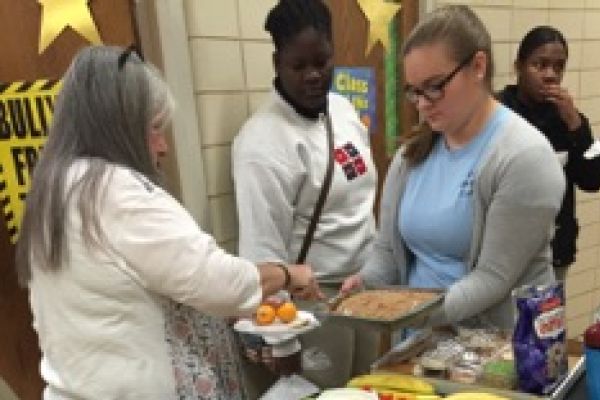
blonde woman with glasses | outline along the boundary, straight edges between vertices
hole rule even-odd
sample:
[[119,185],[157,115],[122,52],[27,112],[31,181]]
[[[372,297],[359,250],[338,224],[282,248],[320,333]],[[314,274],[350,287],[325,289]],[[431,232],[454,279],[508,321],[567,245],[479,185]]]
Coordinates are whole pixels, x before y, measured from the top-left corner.
[[415,28],[406,40],[403,52],[406,96],[417,108],[424,123],[421,131],[406,137],[388,171],[381,202],[379,232],[370,258],[360,272],[344,281],[343,291],[365,284],[399,284],[425,288],[442,288],[447,290],[444,304],[440,312],[431,316],[426,325],[436,325],[470,321],[478,325],[490,325],[510,329],[514,320],[511,302],[511,289],[524,284],[542,284],[554,281],[550,248],[554,218],[560,206],[565,184],[561,169],[548,142],[528,123],[495,100],[491,92],[493,69],[490,35],[476,15],[466,6],[449,5],[431,12]]

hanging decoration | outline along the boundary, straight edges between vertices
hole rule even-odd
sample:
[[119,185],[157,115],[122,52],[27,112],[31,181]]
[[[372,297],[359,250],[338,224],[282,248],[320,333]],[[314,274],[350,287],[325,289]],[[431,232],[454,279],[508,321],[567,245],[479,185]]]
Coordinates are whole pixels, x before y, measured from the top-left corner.
[[390,40],[388,27],[401,7],[401,5],[387,2],[383,0],[358,0],[358,3],[369,24],[369,30],[367,46],[365,53],[365,57],[370,53],[374,45],[378,42],[380,42],[386,52],[390,50]]
[[39,46],[39,54],[43,53],[47,48],[63,31],[68,26],[69,26],[92,44],[102,44],[99,32],[90,12],[88,5],[88,0],[37,0],[42,7],[42,11]]
[[398,92],[397,87],[399,78],[397,54],[398,40],[398,30],[395,17],[401,8],[400,0],[356,0],[366,18],[369,25],[369,31],[365,56],[368,56],[377,42],[381,42],[383,49],[384,64],[385,114],[385,132],[386,152],[388,156],[392,157],[398,146],[399,125],[398,106]]
[[397,24],[392,20],[389,25],[389,30],[390,46],[389,51],[385,52],[384,58],[385,80],[385,124],[386,152],[389,157],[393,156],[399,144],[400,122],[401,115],[398,108],[398,80],[399,82],[397,47],[398,49],[398,31]]

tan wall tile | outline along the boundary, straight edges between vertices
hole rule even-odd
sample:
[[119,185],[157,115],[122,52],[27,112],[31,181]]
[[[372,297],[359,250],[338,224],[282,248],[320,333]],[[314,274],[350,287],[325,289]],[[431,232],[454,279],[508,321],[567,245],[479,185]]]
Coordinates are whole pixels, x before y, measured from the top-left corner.
[[566,303],[566,309],[565,313],[567,321],[575,319],[582,316],[589,318],[591,314],[592,308],[592,298],[591,293],[587,293],[582,295],[574,296],[567,296]]
[[584,20],[584,37],[587,39],[600,39],[600,10],[596,11],[589,11],[589,10],[585,13]]
[[233,184],[231,170],[231,161],[230,146],[213,146],[203,150],[203,157],[205,165],[205,171],[207,183],[207,191],[209,196],[228,194],[233,193]]
[[568,299],[588,293],[591,301],[591,293],[595,288],[595,270],[589,270],[579,273],[573,273],[570,269],[568,272],[566,284],[566,294]]
[[[592,295],[592,317],[600,315],[600,276],[599,278],[597,274],[596,287]],[[598,271],[596,271],[597,273],[598,275]]]
[[581,86],[581,97],[588,98],[586,97],[600,96],[600,69],[596,70],[582,71],[581,74],[581,82],[586,83]]
[[[600,123],[600,97],[592,97],[588,98],[583,98],[576,101],[579,110],[587,117],[591,124]],[[582,86],[586,84],[586,82],[582,82]]]
[[248,117],[248,101],[246,93],[236,93],[234,94],[201,94],[196,97],[197,101],[199,120],[203,146],[210,146],[230,143],[238,131],[241,126]]
[[585,6],[585,0],[567,0],[569,1],[561,0],[549,0],[549,8],[560,9],[571,9],[584,8]]
[[600,233],[599,228],[600,224],[596,223],[584,225],[580,228],[579,236],[577,241],[577,245],[578,249],[585,249],[594,246],[600,245]]
[[515,8],[541,8],[546,9],[548,8],[549,0],[515,0],[513,4],[514,9]]
[[540,9],[513,9],[513,17],[511,31],[511,37],[515,42],[520,42],[527,32],[536,26],[541,25],[548,24],[549,18],[549,11]]
[[272,60],[272,55],[275,47],[269,42],[260,43],[252,42],[243,42],[243,51],[246,73],[246,84],[248,89],[268,89],[272,86],[272,82],[274,77],[274,72]]
[[271,92],[269,91],[262,91],[260,92],[253,92],[249,93],[249,104],[250,114],[252,114],[264,103]]
[[518,53],[519,46],[520,42],[516,40],[510,42],[511,50],[510,49],[511,58],[512,62],[513,60],[513,73],[515,72],[514,69],[514,61],[516,61]]
[[238,0],[239,4],[240,24],[242,38],[249,39],[270,39],[270,35],[264,30],[265,19],[270,9],[277,4],[277,0]]
[[571,319],[567,319],[567,334],[568,338],[577,338],[582,335],[585,330],[590,324],[591,320],[590,316],[583,315],[585,316],[581,316]]
[[585,0],[586,6],[586,8],[591,9],[600,9],[600,0]]
[[583,28],[584,10],[550,10],[549,15],[549,24],[560,30],[565,36],[567,40],[579,39],[582,38],[583,32]]
[[596,69],[600,68],[600,57],[597,55],[600,54],[600,40],[590,40],[582,42],[581,65],[581,69]]
[[493,52],[495,67],[495,71],[496,75],[506,75],[510,74],[513,70],[513,61],[511,51],[511,47],[509,43],[493,43]]
[[506,85],[513,84],[515,83],[515,80],[513,76],[507,74],[505,75],[498,75],[494,77],[493,82],[494,89],[495,91],[499,91],[503,89]]
[[587,271],[595,271],[597,267],[600,262],[600,252],[598,247],[591,247],[587,249],[582,249],[577,252],[576,257],[576,261],[573,265],[569,267],[567,279],[572,274],[576,274]]
[[230,40],[200,39],[191,39],[192,63],[194,71],[195,88],[197,91],[206,90],[240,90],[244,88],[244,80],[242,66],[242,60],[239,42]]
[[576,70],[580,70],[582,66],[582,54],[583,42],[579,40],[570,40],[568,43],[569,56],[567,66],[567,70],[571,71]]
[[576,189],[576,198],[578,203],[583,202],[592,201],[600,199],[600,195],[599,193],[589,192],[584,192],[578,189]]
[[213,230],[213,234],[217,242],[223,242],[237,238],[238,232],[238,225],[235,202],[233,194],[227,195],[214,197],[209,200],[210,213]]
[[510,22],[512,15],[512,10],[509,8],[474,7],[473,7],[473,11],[477,14],[488,30],[494,41],[505,41],[510,40]]
[[236,0],[221,0],[217,1],[211,0],[184,0],[184,5],[186,16],[186,20],[189,36],[238,37],[239,33],[237,15],[237,7]]
[[563,79],[562,85],[567,89],[572,97],[576,99],[580,97],[580,75],[581,75],[579,71],[567,71]]
[[596,200],[577,204],[576,209],[576,213],[579,220],[580,225],[588,225],[588,224],[600,222],[600,203]]

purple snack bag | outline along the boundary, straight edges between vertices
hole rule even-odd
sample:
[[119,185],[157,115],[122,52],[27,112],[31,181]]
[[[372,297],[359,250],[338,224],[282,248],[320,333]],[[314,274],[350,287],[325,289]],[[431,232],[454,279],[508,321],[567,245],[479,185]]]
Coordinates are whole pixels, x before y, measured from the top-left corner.
[[520,389],[525,392],[545,395],[551,393],[566,375],[568,371],[566,349],[566,335],[564,311],[564,291],[562,283],[557,282],[553,284],[544,286],[524,286],[513,291],[517,309],[517,320],[513,335],[513,346],[517,373]]

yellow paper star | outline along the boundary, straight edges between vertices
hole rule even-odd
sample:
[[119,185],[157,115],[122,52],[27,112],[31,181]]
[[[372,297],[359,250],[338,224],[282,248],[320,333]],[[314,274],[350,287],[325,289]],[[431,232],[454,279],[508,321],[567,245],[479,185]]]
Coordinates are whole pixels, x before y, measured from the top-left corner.
[[88,0],[37,0],[42,7],[42,13],[40,34],[39,49],[40,54],[56,39],[68,25],[92,44],[98,44],[102,43],[98,30],[94,22],[87,4]]
[[379,41],[387,52],[390,40],[388,28],[389,24],[400,9],[402,5],[389,3],[382,0],[358,0],[358,3],[369,23],[369,33],[367,46],[365,55],[369,54],[375,44]]

